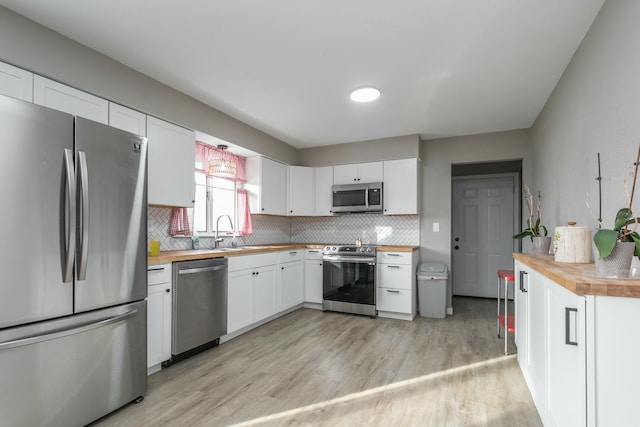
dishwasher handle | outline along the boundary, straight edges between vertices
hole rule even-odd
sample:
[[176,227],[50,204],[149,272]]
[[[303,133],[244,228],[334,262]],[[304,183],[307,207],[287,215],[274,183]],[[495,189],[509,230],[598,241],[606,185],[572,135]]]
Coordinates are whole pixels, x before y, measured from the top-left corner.
[[178,273],[179,275],[190,274],[199,273],[203,272],[216,271],[227,269],[227,265],[222,265],[218,266],[206,267],[196,268],[192,268],[181,270],[180,269]]

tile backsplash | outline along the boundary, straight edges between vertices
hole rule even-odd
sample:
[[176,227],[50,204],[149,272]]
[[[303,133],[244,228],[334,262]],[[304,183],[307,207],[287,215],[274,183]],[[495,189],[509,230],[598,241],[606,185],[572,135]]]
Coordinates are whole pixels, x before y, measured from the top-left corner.
[[[378,214],[358,214],[329,217],[287,217],[260,215],[252,215],[254,234],[238,238],[239,245],[253,245],[279,243],[354,243],[356,239],[361,239],[366,244],[420,245],[420,220],[418,215],[394,216],[386,216]],[[161,250],[183,250],[191,248],[191,239],[183,237],[172,238],[168,233],[172,208],[148,207],[148,240],[161,240]],[[213,244],[213,237],[200,237],[200,248],[211,248]],[[219,245],[225,247],[231,245],[231,238],[227,238]]]

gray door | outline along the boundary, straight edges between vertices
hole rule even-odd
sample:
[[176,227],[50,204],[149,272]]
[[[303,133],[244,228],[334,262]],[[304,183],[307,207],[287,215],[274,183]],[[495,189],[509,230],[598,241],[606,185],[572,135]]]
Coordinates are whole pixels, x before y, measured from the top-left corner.
[[514,206],[514,197],[515,185],[513,176],[453,180],[452,211],[452,273],[453,295],[460,295],[496,298],[497,292],[497,269],[513,269],[512,253],[515,245],[513,240],[515,215]]
[[76,258],[75,311],[79,312],[146,298],[146,152],[146,138],[84,119],[76,117],[75,131],[76,135],[76,162],[78,205],[78,224]]
[[[73,242],[66,238],[71,230],[68,201],[69,186],[73,187],[73,116],[0,95],[0,144],[2,151],[0,158],[0,236],[0,269],[2,276],[0,284],[0,328],[71,314],[72,302]],[[71,174],[71,181],[67,180],[67,166]],[[62,280],[66,269],[66,280]]]

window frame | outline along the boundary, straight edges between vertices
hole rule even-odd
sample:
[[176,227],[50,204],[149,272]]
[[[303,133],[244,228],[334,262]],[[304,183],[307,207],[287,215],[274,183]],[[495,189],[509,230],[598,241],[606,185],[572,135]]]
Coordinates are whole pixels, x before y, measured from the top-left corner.
[[[239,182],[208,176],[204,173],[196,170],[194,175],[196,188],[196,195],[197,195],[198,186],[204,187],[206,193],[205,200],[205,218],[206,230],[200,230],[196,229],[196,215],[201,211],[196,201],[194,204],[194,214],[193,225],[199,236],[210,237],[215,236],[216,221],[219,216],[214,219],[214,200],[213,193],[216,191],[230,191],[233,195],[232,209],[222,209],[222,212],[226,210],[232,219],[234,228],[230,228],[229,222],[222,217],[220,224],[221,228],[219,234],[221,236],[232,236],[235,228],[237,228],[238,208],[238,198],[237,189],[241,186]],[[198,174],[205,177],[205,184],[203,185],[198,178]]]

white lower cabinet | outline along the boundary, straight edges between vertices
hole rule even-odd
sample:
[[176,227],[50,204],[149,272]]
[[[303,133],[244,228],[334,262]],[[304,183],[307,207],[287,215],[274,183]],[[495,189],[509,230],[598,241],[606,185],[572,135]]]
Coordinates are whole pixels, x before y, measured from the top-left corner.
[[304,302],[304,250],[293,250],[291,251],[283,251],[278,254],[279,268],[279,297],[278,310],[283,311],[300,304]]
[[546,306],[546,378],[545,396],[546,402],[546,416],[545,425],[554,426],[586,426],[586,377],[585,373],[586,365],[585,316],[585,297],[576,295],[548,279],[545,278]]
[[322,304],[323,288],[323,274],[322,251],[318,249],[307,249],[305,253],[304,280],[304,299],[305,303],[318,304]]
[[379,252],[377,253],[376,296],[376,308],[380,317],[387,317],[408,320],[413,320],[416,314],[417,307],[416,271],[419,255],[419,251],[405,252]]
[[640,345],[636,330],[640,320],[640,298],[578,295],[516,260],[516,344],[518,351],[518,361],[544,426],[635,426],[640,418],[640,408],[637,404],[637,386],[640,381],[640,370],[636,368]]
[[147,329],[147,368],[148,374],[154,373],[161,369],[161,363],[171,358],[171,333],[172,311],[172,264],[148,265]]
[[229,258],[227,321],[227,334],[230,334],[277,313],[276,270],[277,257],[274,253],[266,254],[235,256]]

